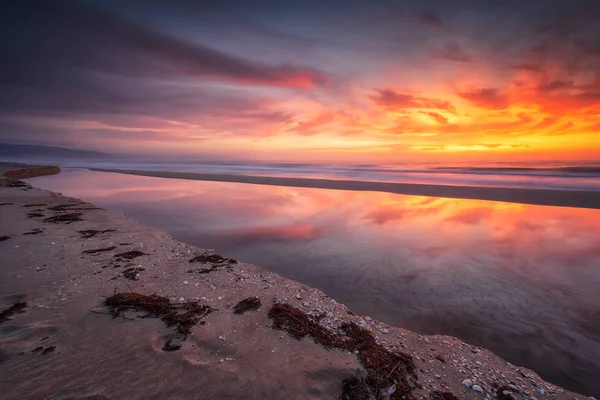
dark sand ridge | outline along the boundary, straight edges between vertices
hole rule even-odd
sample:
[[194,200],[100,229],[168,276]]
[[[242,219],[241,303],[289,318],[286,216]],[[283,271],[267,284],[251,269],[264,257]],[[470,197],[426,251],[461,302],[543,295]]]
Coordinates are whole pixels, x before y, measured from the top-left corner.
[[221,174],[209,174],[180,172],[127,170],[92,168],[93,171],[110,172],[152,177],[240,183],[281,186],[315,188],[339,190],[387,192],[391,193],[435,197],[459,198],[541,205],[600,209],[600,191],[549,190],[543,189],[510,188],[488,187],[454,186],[419,184],[355,181],[303,178],[273,177]]
[[[359,384],[353,378],[356,374],[386,381],[385,390],[394,389],[389,377],[399,380],[390,398],[438,399],[537,398],[581,399],[585,398],[547,384],[533,372],[513,366],[488,351],[447,336],[423,336],[359,316],[320,292],[249,264],[234,261],[176,241],[165,232],[142,225],[121,214],[99,209],[86,202],[0,179],[0,235],[9,238],[0,243],[0,312],[27,301],[28,307],[10,315],[0,326],[0,392],[5,399],[69,398],[74,399],[183,399],[266,398],[307,399],[340,398],[344,387],[348,398],[367,398],[365,391],[351,392]],[[171,311],[181,309],[203,311],[189,316],[193,323],[187,337],[178,336],[182,321],[176,319],[174,328],[165,326],[175,318]],[[375,350],[382,361],[398,360],[397,364],[381,366],[368,355]],[[251,307],[241,314],[235,306],[249,297]],[[139,319],[133,309],[154,313],[153,318]],[[411,367],[412,373],[399,373]]]
[[0,174],[5,177],[9,179],[24,179],[42,176],[58,174],[60,172],[60,168],[57,166],[33,166],[25,164],[18,163],[14,163],[0,162]]

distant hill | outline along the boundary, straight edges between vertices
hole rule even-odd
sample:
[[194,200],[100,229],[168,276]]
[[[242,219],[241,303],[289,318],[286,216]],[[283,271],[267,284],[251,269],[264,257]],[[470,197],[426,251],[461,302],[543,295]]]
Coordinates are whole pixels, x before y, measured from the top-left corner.
[[111,154],[95,151],[73,149],[58,147],[38,145],[24,145],[0,143],[0,158],[38,158],[61,159],[101,159],[110,158]]

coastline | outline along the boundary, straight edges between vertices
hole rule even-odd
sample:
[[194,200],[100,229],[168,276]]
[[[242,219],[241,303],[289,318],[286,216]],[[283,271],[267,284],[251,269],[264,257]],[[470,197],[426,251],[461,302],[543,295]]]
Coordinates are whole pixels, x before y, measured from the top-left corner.
[[[326,349],[309,338],[298,340],[283,331],[273,329],[269,312],[275,304],[289,304],[309,315],[319,316],[318,323],[334,335],[341,335],[340,325],[351,322],[371,333],[383,347],[393,352],[408,352],[413,359],[420,388],[411,391],[413,398],[434,398],[434,391],[450,392],[463,400],[499,396],[493,385],[513,391],[503,396],[538,398],[584,398],[546,383],[531,371],[510,365],[492,353],[447,336],[423,336],[357,315],[319,291],[245,263],[189,262],[198,257],[211,257],[212,252],[175,241],[165,232],[144,226],[126,216],[97,208],[92,204],[50,192],[26,187],[0,187],[0,209],[3,219],[0,235],[8,238],[0,243],[7,265],[0,272],[0,311],[25,300],[30,304],[23,314],[17,314],[0,327],[0,373],[4,378],[0,388],[10,398],[36,398],[69,396],[105,398],[196,398],[200,391],[205,398],[335,398],[340,396],[343,380],[353,377],[363,367],[353,352]],[[172,329],[155,319],[128,319],[107,317],[102,297],[114,294],[116,286],[119,294],[133,290],[147,295],[158,294],[178,304],[192,299],[215,309],[201,324],[192,328],[193,335],[180,343],[181,349],[171,352],[163,350],[166,341],[175,337]],[[232,311],[233,306],[247,297],[258,297],[262,303],[261,309],[237,316]],[[128,261],[118,261],[117,255],[134,251],[145,253]],[[53,221],[66,214],[79,214],[79,220]],[[483,393],[463,386],[465,379],[481,388]],[[134,280],[127,280],[125,272],[132,267]],[[90,238],[80,232],[97,231]]]
[[387,192],[389,193],[434,197],[459,198],[549,206],[600,209],[600,192],[590,191],[558,190],[490,187],[458,186],[360,181],[301,178],[273,177],[244,175],[191,173],[185,172],[151,171],[89,168],[93,171],[117,173],[162,178],[240,183],[292,187],[300,187],[336,190]]

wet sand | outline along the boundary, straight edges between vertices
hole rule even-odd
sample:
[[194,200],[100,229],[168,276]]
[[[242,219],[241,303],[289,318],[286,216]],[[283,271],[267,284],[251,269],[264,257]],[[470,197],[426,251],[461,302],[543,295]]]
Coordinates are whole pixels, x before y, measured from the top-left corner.
[[[490,352],[446,336],[422,336],[357,315],[325,294],[247,263],[230,261],[216,256],[211,250],[200,249],[176,241],[166,233],[140,224],[121,214],[107,211],[77,199],[0,180],[0,251],[3,255],[0,273],[0,312],[27,301],[27,308],[8,317],[0,326],[0,391],[6,399],[72,398],[79,399],[249,398],[253,399],[276,398],[308,399],[341,398],[344,380],[369,373],[363,353],[369,349],[325,345],[314,333],[321,327],[327,335],[346,344],[350,338],[344,324],[351,323],[374,341],[378,352],[409,357],[414,366],[407,386],[391,385],[377,389],[389,391],[391,399],[409,398],[436,399],[435,393],[453,393],[458,399],[509,398],[585,398],[544,382],[533,372],[509,364]],[[183,337],[159,318],[137,318],[142,314],[127,309],[113,315],[104,303],[114,293],[158,295],[175,305],[192,304],[210,307],[212,311],[191,327],[191,336]],[[275,330],[273,312],[283,304],[294,306],[300,314],[291,314],[292,320],[307,318],[314,324],[313,333],[298,341],[297,331]],[[236,315],[234,306],[251,296],[260,299],[260,308]],[[400,366],[386,366],[386,376],[397,376]],[[345,398],[351,398],[347,380]]]
[[162,171],[149,171],[91,168],[92,171],[111,172],[152,177],[240,183],[294,187],[319,188],[324,189],[360,191],[370,191],[423,196],[485,200],[540,205],[600,209],[600,192],[590,191],[578,191],[488,187],[456,186],[398,183],[319,179],[257,176],[221,174],[210,174]]

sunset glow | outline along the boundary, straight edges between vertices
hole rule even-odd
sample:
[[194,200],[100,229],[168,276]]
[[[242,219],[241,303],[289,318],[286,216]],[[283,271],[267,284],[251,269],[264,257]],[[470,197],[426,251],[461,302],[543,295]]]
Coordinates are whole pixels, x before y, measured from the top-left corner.
[[[397,162],[596,160],[600,154],[600,51],[597,22],[600,11],[597,5],[573,7],[567,2],[530,2],[515,9],[499,5],[482,9],[476,1],[458,8],[434,0],[421,8],[416,1],[396,6],[366,3],[321,8],[309,1],[296,6],[274,7],[258,2],[253,7],[148,5],[133,3],[121,8],[98,2],[95,7],[66,3],[54,4],[54,21],[37,20],[46,10],[44,6],[17,25],[11,24],[11,41],[29,49],[25,54],[15,46],[6,47],[1,99],[2,138],[16,143],[64,145],[77,148],[168,155],[182,154],[234,159],[312,161]],[[52,48],[52,38],[77,37],[78,42],[65,42],[60,49]],[[15,5],[17,16],[26,13]]]

